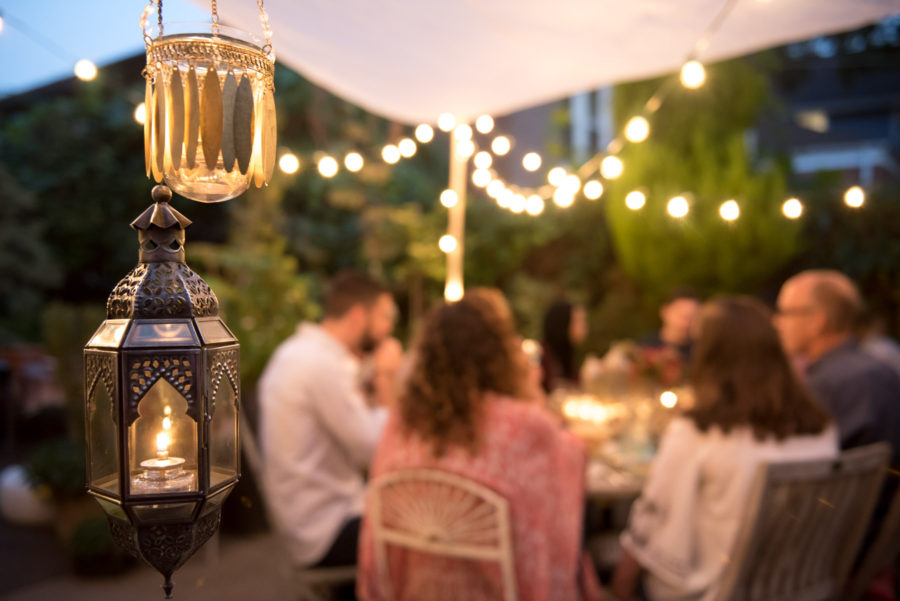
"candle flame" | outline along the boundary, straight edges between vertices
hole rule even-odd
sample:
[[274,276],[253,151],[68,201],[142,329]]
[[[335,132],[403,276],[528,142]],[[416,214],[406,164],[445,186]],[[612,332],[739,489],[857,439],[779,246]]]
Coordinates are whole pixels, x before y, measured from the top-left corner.
[[172,423],[170,418],[168,417],[164,417],[162,422],[162,426],[164,430],[170,430],[172,426]]
[[157,433],[156,442],[158,456],[162,458],[168,456],[168,447],[171,441],[168,433],[164,432]]
[[164,409],[164,415],[167,417],[171,415],[172,411],[171,412],[171,407],[167,405]]

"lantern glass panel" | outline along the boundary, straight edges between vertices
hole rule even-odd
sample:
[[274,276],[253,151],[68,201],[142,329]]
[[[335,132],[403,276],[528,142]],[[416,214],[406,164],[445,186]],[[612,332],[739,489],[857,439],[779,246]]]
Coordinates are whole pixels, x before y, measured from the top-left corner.
[[187,413],[188,406],[183,396],[165,379],[158,379],[137,406],[139,416],[129,428],[128,436],[131,483],[131,494],[162,494],[198,491],[198,474],[197,457],[198,453],[197,424]]
[[176,522],[180,522],[191,521],[199,503],[197,502],[179,502],[181,503],[149,504],[141,504],[132,506],[138,521],[147,522],[151,521],[155,523]]
[[199,320],[197,320],[197,326],[205,344],[216,344],[226,342],[235,342],[236,338],[219,318]]
[[212,489],[234,478],[237,472],[236,430],[237,426],[236,407],[236,394],[230,380],[226,377],[222,377],[214,394],[215,402],[214,410],[210,424],[210,488]]
[[142,346],[198,345],[198,341],[188,320],[178,322],[163,322],[135,323],[130,332],[125,346],[129,347]]
[[115,348],[119,346],[128,324],[128,320],[106,320],[100,327],[88,343],[88,346],[107,347]]
[[97,382],[89,401],[88,430],[88,438],[90,447],[89,482],[93,488],[118,496],[120,492],[118,454],[118,449],[114,411],[115,407],[112,396],[102,380]]

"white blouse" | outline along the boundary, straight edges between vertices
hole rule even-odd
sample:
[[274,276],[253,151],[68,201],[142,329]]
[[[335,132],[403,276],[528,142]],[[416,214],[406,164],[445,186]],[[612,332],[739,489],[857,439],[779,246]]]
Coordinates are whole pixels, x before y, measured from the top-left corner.
[[716,426],[702,433],[689,418],[679,417],[672,421],[663,436],[643,492],[632,508],[628,527],[621,537],[622,546],[633,555],[645,570],[644,583],[647,594],[654,601],[702,601],[714,597],[720,576],[735,543],[741,520],[759,465],[765,462],[788,461],[837,457],[838,439],[836,429],[830,426],[821,434],[791,437],[780,442],[772,438],[759,442],[748,427],[738,427],[726,435]]

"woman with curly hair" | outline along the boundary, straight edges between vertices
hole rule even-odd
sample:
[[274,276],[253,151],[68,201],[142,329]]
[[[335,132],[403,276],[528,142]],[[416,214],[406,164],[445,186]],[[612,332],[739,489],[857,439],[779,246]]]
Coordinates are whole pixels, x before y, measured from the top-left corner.
[[771,322],[770,312],[761,302],[749,297],[727,296],[705,303],[700,312],[689,377],[695,399],[693,408],[671,421],[665,432],[642,494],[632,507],[628,528],[621,537],[623,552],[611,585],[619,599],[634,599],[642,575],[643,596],[653,601],[697,601],[715,598],[722,571],[736,541],[742,511],[759,465],[770,462],[828,458],[838,455],[837,433],[826,410],[812,399],[795,376]]
[[[448,471],[487,486],[507,499],[510,510],[517,590],[520,601],[574,600],[581,533],[585,455],[581,443],[561,429],[539,404],[521,400],[528,395],[528,367],[505,300],[497,291],[477,290],[468,292],[462,300],[437,307],[428,318],[413,351],[413,366],[405,391],[387,423],[370,469],[371,478],[406,468],[427,468]],[[502,578],[495,565],[471,560],[451,559],[393,547],[390,551],[392,569],[391,580],[395,599],[502,599]],[[385,592],[379,589],[370,523],[364,519],[360,543],[358,593],[365,601],[385,600]]]

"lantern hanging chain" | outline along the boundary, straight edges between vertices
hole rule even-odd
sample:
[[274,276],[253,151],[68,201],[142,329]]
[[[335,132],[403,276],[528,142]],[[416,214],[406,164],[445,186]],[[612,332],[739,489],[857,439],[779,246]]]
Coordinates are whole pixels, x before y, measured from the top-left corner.
[[153,42],[153,38],[148,27],[151,13],[156,12],[159,31],[158,35],[162,36],[162,0],[149,0],[142,13],[139,23],[143,33],[145,45],[149,51]]
[[159,37],[163,37],[163,0],[158,0],[157,9],[158,20],[159,32]]
[[273,59],[275,59],[271,56],[273,49],[271,41],[272,33],[269,24],[269,17],[264,8],[263,0],[256,0],[259,8],[260,20],[263,29],[265,40],[265,44],[262,50],[263,53]]
[[213,34],[218,35],[219,33],[219,18],[217,8],[217,0],[211,0],[211,15]]

